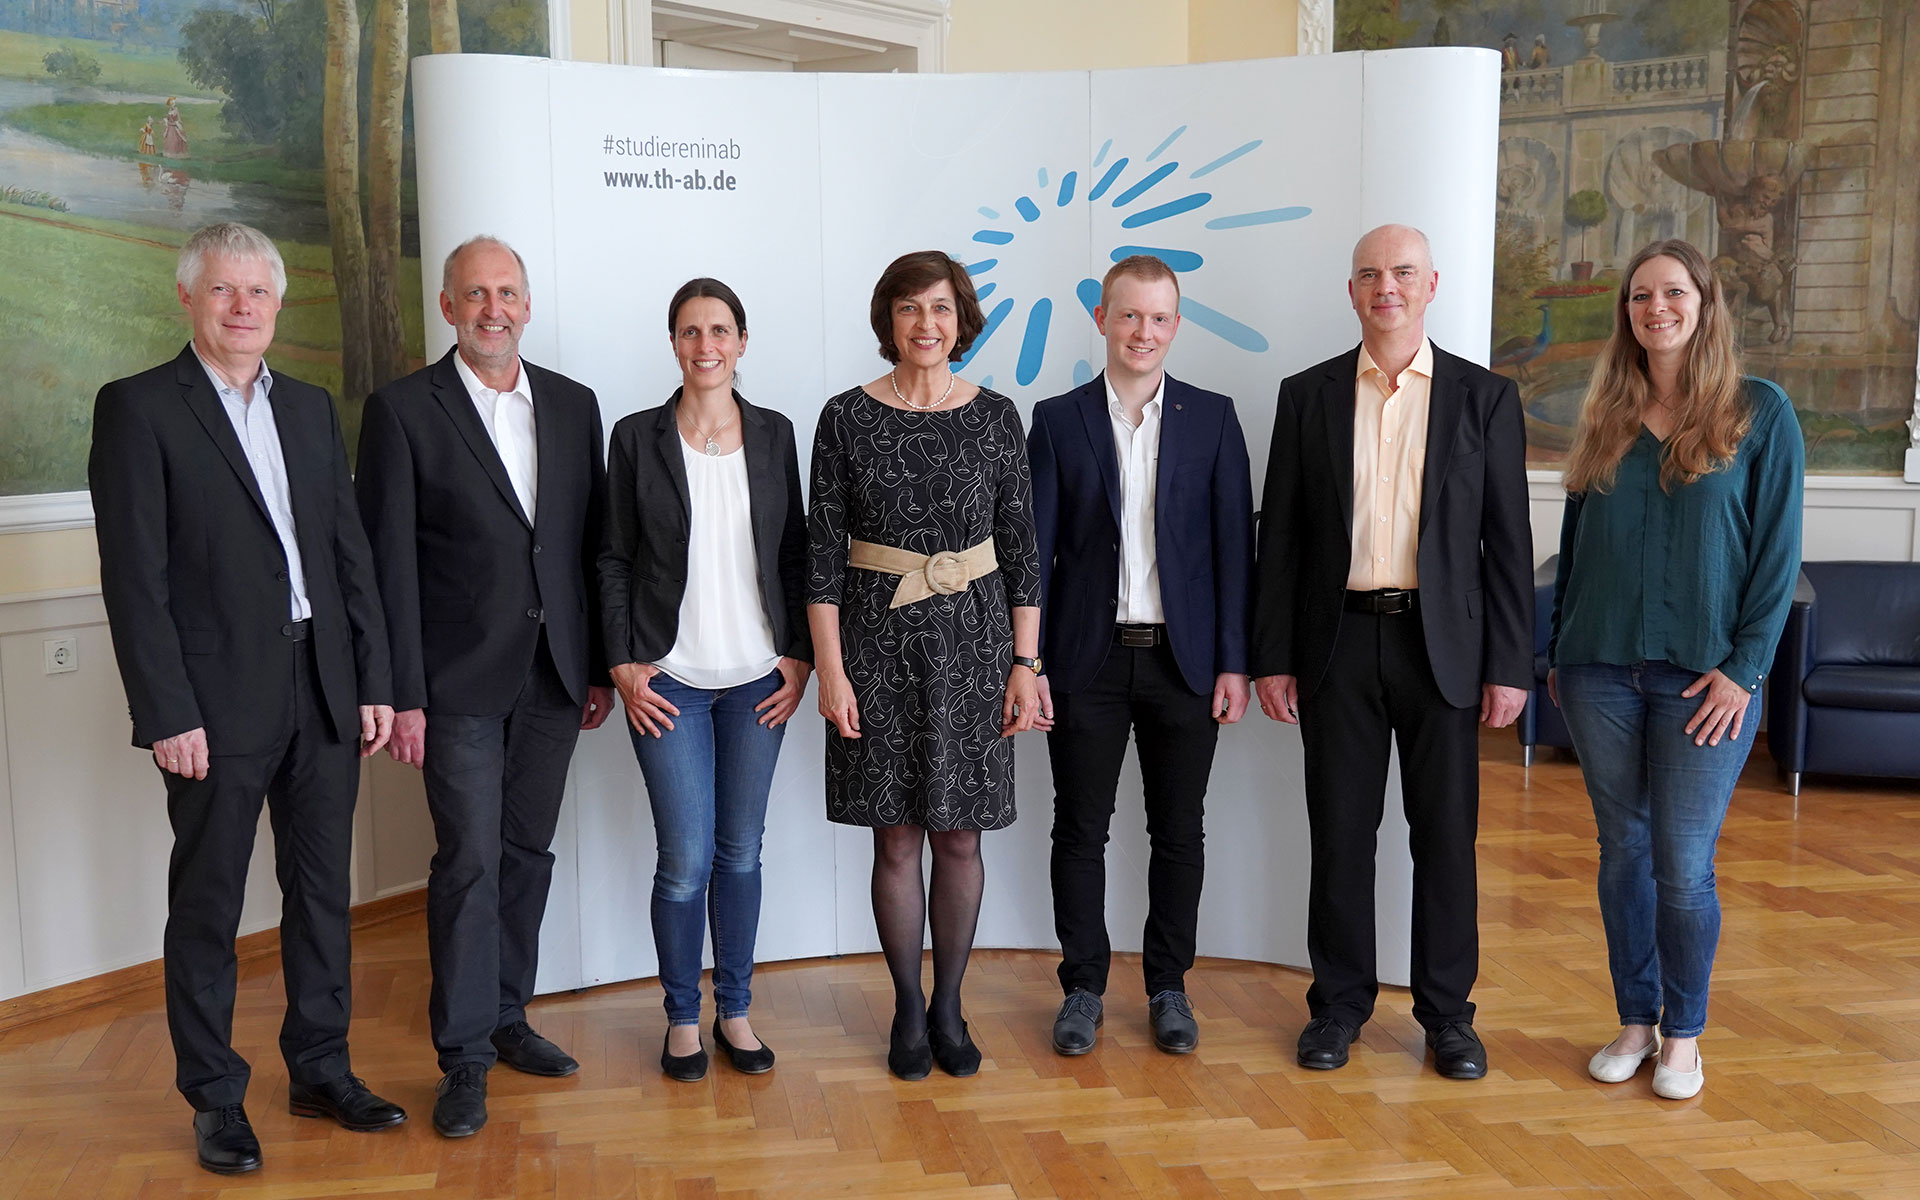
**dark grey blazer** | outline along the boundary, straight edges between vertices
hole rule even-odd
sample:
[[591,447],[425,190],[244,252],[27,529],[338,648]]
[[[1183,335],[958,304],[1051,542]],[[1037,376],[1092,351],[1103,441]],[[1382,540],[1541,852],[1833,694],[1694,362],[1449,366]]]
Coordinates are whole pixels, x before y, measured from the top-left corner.
[[[665,405],[626,416],[615,425],[609,453],[605,550],[599,555],[599,580],[608,666],[632,662],[652,663],[669,654],[677,638],[679,613],[686,586],[691,502],[675,414],[683,390],[677,389]],[[779,654],[811,663],[812,647],[805,612],[806,528],[792,422],[780,413],[750,404],[736,391],[732,394],[740,410],[760,594]]]

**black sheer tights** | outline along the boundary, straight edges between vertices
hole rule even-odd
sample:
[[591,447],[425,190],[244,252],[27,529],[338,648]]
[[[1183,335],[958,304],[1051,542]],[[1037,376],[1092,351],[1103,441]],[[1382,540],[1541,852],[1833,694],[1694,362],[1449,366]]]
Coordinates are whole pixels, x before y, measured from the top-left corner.
[[[879,937],[895,987],[896,1025],[909,1042],[916,1042],[929,1017],[947,1040],[958,1041],[962,1033],[960,988],[973,943],[985,880],[977,830],[928,831],[916,826],[875,827],[872,900]],[[921,982],[923,934],[931,916],[934,985],[930,1002],[924,995]],[[931,886],[922,888],[922,842],[932,845]]]

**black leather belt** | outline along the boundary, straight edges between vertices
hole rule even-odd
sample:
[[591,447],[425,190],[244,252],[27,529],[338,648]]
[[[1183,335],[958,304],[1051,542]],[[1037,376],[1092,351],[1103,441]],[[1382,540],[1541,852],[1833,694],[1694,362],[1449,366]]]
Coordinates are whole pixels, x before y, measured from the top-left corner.
[[1116,624],[1114,634],[1114,642],[1119,645],[1132,648],[1152,648],[1165,642],[1165,626],[1161,624]]
[[1370,591],[1346,590],[1343,607],[1346,611],[1381,615],[1407,614],[1416,611],[1418,599],[1417,589],[1378,589]]
[[311,636],[311,618],[294,622],[285,627],[286,634],[296,642],[308,641]]

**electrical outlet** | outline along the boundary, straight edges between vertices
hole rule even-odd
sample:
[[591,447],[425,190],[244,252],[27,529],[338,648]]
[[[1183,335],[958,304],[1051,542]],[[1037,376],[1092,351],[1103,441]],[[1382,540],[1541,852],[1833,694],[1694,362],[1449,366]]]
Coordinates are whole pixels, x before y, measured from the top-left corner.
[[71,636],[45,639],[43,643],[44,673],[48,675],[78,671],[77,639]]

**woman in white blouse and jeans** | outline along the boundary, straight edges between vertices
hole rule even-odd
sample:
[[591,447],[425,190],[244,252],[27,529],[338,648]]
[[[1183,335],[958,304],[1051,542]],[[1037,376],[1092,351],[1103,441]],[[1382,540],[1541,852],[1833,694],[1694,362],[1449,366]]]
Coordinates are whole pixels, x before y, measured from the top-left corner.
[[664,1073],[687,1082],[704,1077],[708,1058],[699,1038],[701,953],[709,923],[714,947],[715,1043],[737,1070],[756,1074],[772,1068],[774,1052],[755,1036],[747,1015],[761,894],[760,849],[770,785],[785,723],[797,708],[810,671],[811,649],[804,610],[806,535],[793,428],[784,415],[749,403],[733,388],[735,367],[748,342],[744,308],[731,288],[703,277],[682,285],[669,306],[670,338],[684,381],[664,406],[627,416],[614,427],[609,458],[607,546],[599,561],[608,662],[625,707],[654,818],[659,850],[650,910],[669,1025],[661,1060]]

